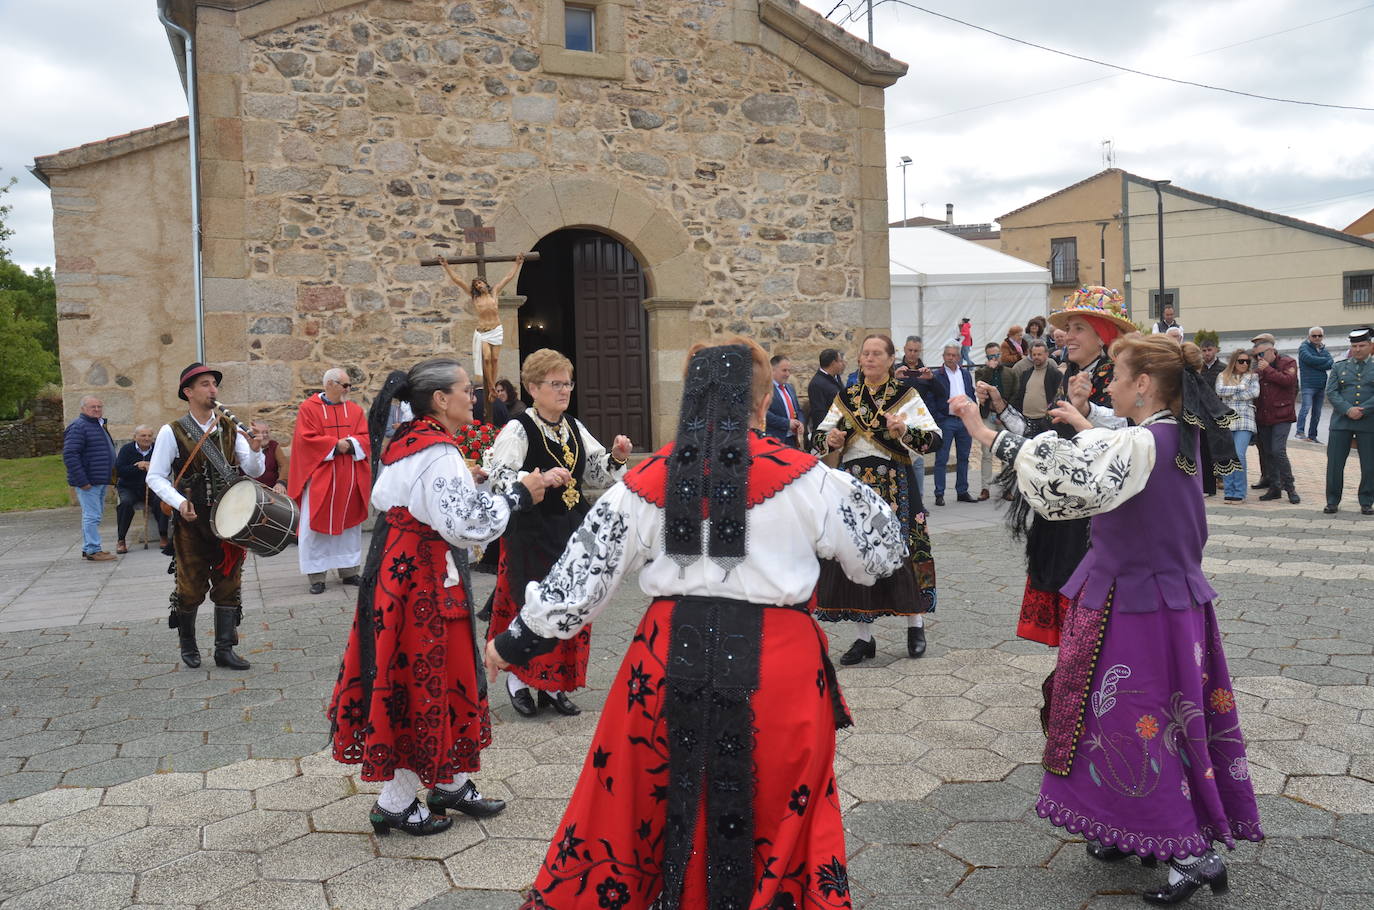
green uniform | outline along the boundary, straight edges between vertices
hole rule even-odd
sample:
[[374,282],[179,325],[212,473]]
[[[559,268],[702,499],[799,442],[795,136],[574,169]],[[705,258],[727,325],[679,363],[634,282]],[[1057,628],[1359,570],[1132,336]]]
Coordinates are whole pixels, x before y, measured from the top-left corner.
[[[1333,408],[1327,452],[1328,458],[1326,486],[1326,500],[1329,507],[1337,506],[1342,498],[1344,470],[1353,441],[1357,448],[1360,466],[1360,480],[1358,488],[1358,501],[1362,507],[1374,506],[1374,357],[1367,357],[1362,361],[1352,358],[1336,363],[1330,372],[1325,393]],[[1363,416],[1357,419],[1348,416],[1347,411],[1353,407],[1363,408]]]

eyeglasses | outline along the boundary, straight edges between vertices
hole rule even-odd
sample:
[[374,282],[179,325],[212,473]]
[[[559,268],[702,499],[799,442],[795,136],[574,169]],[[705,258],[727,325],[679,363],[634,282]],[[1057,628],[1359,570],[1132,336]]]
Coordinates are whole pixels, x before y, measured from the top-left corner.
[[1000,353],[994,354],[995,353],[990,353],[985,356],[989,360],[996,359],[1000,359]]
[[1251,360],[1247,358],[1242,358],[1235,361],[1239,365],[1247,365],[1251,363]]
[[1316,338],[1320,338],[1324,337],[1324,333],[1311,333],[1309,337]]
[[545,381],[543,384],[547,385],[556,391],[569,391],[573,390],[575,383],[571,381]]

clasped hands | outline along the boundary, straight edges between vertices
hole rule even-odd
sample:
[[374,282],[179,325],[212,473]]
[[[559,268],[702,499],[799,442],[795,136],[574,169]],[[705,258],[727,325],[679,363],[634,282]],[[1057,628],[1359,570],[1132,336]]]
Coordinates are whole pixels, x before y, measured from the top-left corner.
[[572,478],[571,472],[565,468],[553,468],[545,472],[537,469],[527,474],[520,479],[520,483],[527,489],[534,503],[538,504],[544,499],[546,490],[566,485]]

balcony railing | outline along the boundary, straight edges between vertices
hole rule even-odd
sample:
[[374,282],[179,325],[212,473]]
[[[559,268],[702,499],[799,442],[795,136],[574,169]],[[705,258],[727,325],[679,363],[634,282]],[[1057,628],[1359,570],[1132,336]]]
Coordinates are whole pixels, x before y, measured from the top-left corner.
[[1051,273],[1053,285],[1078,285],[1078,271],[1079,261],[1075,258],[1061,258],[1048,261],[1047,266]]

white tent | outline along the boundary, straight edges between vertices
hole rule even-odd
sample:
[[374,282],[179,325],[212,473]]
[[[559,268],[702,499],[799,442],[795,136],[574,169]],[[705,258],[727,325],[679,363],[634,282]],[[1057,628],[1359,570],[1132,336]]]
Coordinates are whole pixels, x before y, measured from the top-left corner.
[[1047,314],[1051,276],[1048,270],[932,227],[889,229],[891,292],[892,335],[899,348],[907,335],[919,335],[925,340],[926,362],[939,362],[939,346],[958,336],[958,324],[965,316],[972,320],[975,362],[982,363],[981,347],[988,342],[1003,340],[1011,323],[1024,325],[1031,316]]

